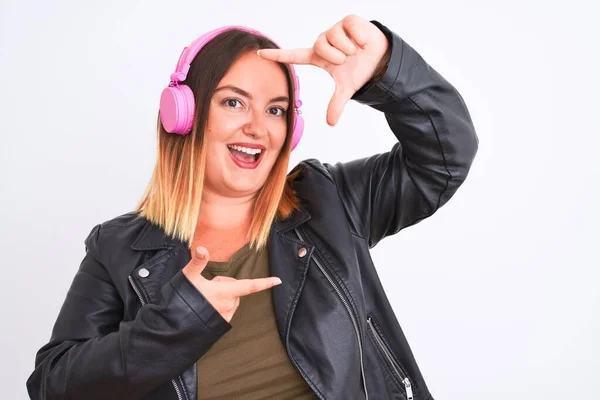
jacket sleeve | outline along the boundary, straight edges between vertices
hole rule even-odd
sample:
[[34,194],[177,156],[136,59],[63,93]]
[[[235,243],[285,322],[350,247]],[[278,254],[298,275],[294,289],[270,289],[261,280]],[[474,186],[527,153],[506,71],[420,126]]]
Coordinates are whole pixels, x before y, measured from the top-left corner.
[[180,374],[202,356],[231,327],[180,271],[161,289],[162,299],[158,304],[147,304],[141,307],[134,320],[122,323],[123,309],[122,301],[107,271],[101,262],[98,246],[98,238],[101,227],[97,225],[86,240],[86,253],[76,274],[55,323],[50,341],[38,351],[35,361],[35,368],[27,382],[27,388],[30,398],[35,400],[68,399],[137,399]]
[[421,58],[419,54],[396,34],[378,22],[372,21],[388,38],[391,49],[390,61],[383,77],[375,82],[369,82],[354,95],[353,99],[383,112],[391,129],[398,141],[389,152],[334,165],[324,164],[337,187],[354,232],[367,240],[370,247],[375,246],[380,240],[433,214],[450,199],[465,179],[478,149],[478,139],[467,108],[457,90]]

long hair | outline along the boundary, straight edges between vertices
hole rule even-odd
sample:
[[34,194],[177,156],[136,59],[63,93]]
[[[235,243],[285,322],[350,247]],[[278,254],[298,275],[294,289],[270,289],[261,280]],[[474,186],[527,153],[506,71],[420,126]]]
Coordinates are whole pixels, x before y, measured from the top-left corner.
[[[136,211],[143,217],[162,228],[168,236],[181,240],[191,246],[199,216],[205,175],[205,165],[207,148],[204,133],[207,121],[209,108],[213,92],[232,64],[243,54],[263,48],[279,48],[267,38],[239,30],[229,30],[217,36],[200,51],[191,64],[186,80],[181,83],[189,86],[194,94],[195,102],[195,118],[192,130],[188,135],[171,134],[166,132],[160,121],[160,115],[157,123],[158,151],[156,163],[151,178],[141,199],[136,207]],[[293,173],[288,176],[287,172],[290,156],[290,150],[294,119],[294,113],[291,105],[287,118],[287,131],[285,143],[265,183],[257,195],[248,236],[248,240],[253,248],[262,248],[267,242],[272,223],[278,218],[285,218],[298,206],[299,202],[292,188]],[[287,65],[280,64],[287,77],[290,105],[294,104],[293,78]]]

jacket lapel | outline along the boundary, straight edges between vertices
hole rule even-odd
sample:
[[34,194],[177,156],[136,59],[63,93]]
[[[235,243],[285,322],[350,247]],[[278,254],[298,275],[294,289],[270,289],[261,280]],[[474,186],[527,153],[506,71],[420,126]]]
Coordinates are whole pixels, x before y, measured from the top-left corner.
[[138,251],[151,252],[151,257],[135,268],[130,277],[134,282],[140,292],[141,291],[145,301],[155,303],[159,301],[158,297],[163,285],[167,282],[190,261],[191,257],[187,245],[183,242],[166,236],[164,230],[148,221],[132,245],[132,249]]
[[[309,262],[311,249],[305,246],[292,232],[294,228],[310,219],[310,214],[304,210],[295,210],[289,218],[276,222],[271,231],[268,244],[270,276],[279,277],[282,281],[281,285],[273,287],[272,292],[275,316],[280,336],[283,342],[287,347],[287,338],[289,334],[289,328],[294,309],[303,287]],[[304,246],[307,253],[300,257],[300,251]]]

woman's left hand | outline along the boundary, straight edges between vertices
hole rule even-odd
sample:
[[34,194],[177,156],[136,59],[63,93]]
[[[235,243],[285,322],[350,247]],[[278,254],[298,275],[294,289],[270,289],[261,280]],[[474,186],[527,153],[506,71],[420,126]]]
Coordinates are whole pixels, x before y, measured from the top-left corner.
[[258,53],[262,58],[283,63],[302,64],[310,64],[324,69],[333,77],[336,87],[327,109],[327,123],[332,126],[338,122],[345,105],[360,88],[371,79],[380,67],[389,47],[388,40],[378,27],[360,16],[349,15],[320,35],[311,48],[285,49],[262,49]]

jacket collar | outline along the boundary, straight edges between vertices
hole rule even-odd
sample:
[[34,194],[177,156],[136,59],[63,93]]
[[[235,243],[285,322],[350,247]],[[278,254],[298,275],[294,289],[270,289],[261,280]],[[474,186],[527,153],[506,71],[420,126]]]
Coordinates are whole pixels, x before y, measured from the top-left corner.
[[134,241],[131,247],[134,250],[143,251],[165,249],[173,247],[188,247],[186,243],[180,240],[167,236],[163,229],[146,219],[145,220],[145,224],[140,233]]
[[[145,224],[141,231],[131,246],[132,250],[145,251],[165,249],[173,247],[189,247],[185,242],[178,239],[167,236],[163,229],[146,219]],[[294,229],[301,224],[309,220],[311,216],[309,212],[302,208],[293,211],[291,215],[284,219],[276,220],[273,225],[271,234],[278,233],[282,234]]]
[[273,226],[273,230],[278,233],[285,233],[289,231],[294,229],[301,224],[309,220],[311,217],[310,213],[304,208],[300,208],[294,210],[291,215],[284,219],[275,221]]

